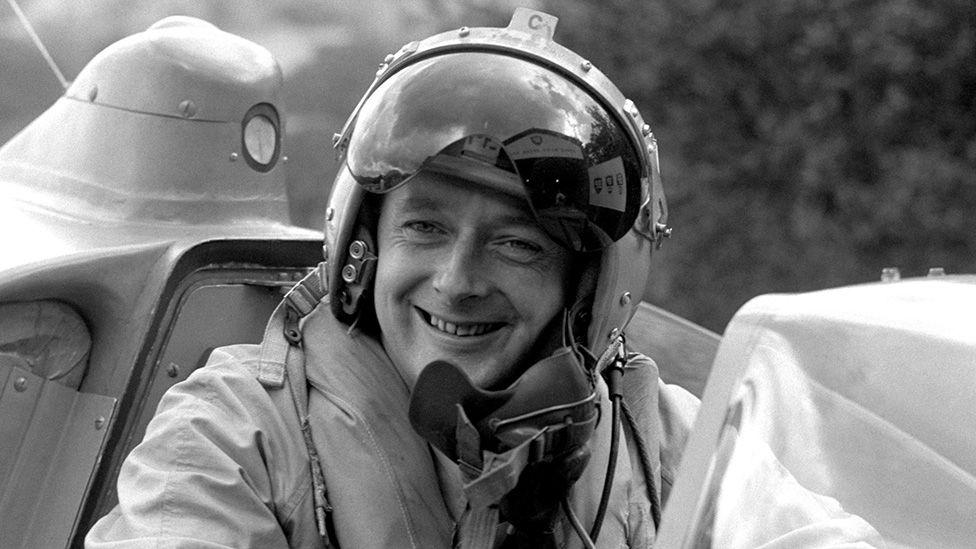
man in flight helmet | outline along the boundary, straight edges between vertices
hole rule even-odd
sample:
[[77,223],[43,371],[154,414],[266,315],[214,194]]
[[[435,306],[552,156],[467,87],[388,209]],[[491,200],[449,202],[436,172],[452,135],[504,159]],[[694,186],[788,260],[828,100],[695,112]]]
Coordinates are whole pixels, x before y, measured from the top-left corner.
[[219,348],[204,367],[166,393],[142,443],[126,461],[119,476],[119,506],[97,524],[86,540],[90,547],[126,540],[242,547],[517,547],[650,546],[698,400],[682,389],[661,383],[652,360],[627,351],[624,335],[649,278],[651,253],[669,231],[654,137],[636,109],[597,68],[552,40],[556,18],[520,8],[507,28],[464,28],[412,43],[390,55],[334,142],[342,160],[326,213],[324,262],[290,291],[269,322],[262,345]]
[[[335,317],[351,325],[372,326],[404,382],[413,389],[411,417],[414,428],[461,468],[468,505],[459,517],[458,538],[475,525],[479,508],[510,510],[505,498],[480,498],[480,490],[508,493],[511,485],[483,487],[496,472],[480,455],[490,451],[497,463],[538,440],[528,435],[498,446],[502,433],[473,428],[468,461],[459,427],[500,418],[472,409],[515,386],[527,393],[508,396],[510,403],[528,399],[535,408],[584,401],[591,414],[569,407],[527,430],[561,440],[569,456],[594,432],[597,410],[613,410],[600,373],[610,373],[612,382],[628,367],[654,379],[638,385],[649,391],[658,391],[655,367],[644,358],[626,355],[623,336],[648,279],[651,253],[668,231],[654,137],[634,105],[591,63],[551,40],[557,19],[538,12],[518,10],[507,29],[465,28],[409,44],[384,61],[375,80],[334,142],[344,160],[334,184],[325,225],[330,301]],[[638,508],[658,513],[660,477],[645,483],[638,471],[659,467],[657,455],[653,463],[628,462],[626,471],[643,486]],[[692,397],[668,386],[666,417],[686,428],[695,405]],[[593,493],[580,511],[590,532],[599,533],[609,503]],[[650,516],[614,527],[652,537],[654,526]],[[554,385],[576,372],[580,386],[555,395]],[[578,432],[556,434],[553,423],[570,415]],[[661,421],[655,409],[640,419],[645,428]],[[551,370],[527,381],[539,363]],[[552,513],[544,513],[544,531],[552,530]],[[616,430],[609,413],[600,426]],[[573,457],[569,470],[591,458]],[[593,459],[609,466],[607,455]],[[460,418],[454,408],[464,401]]]

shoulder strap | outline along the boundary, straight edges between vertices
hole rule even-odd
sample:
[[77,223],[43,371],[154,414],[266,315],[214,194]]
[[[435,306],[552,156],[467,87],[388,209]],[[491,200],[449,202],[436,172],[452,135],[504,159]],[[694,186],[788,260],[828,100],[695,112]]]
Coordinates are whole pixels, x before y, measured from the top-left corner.
[[622,387],[625,400],[628,404],[628,408],[634,413],[634,418],[641,433],[650,434],[656,432],[656,425],[654,419],[657,408],[658,375],[658,368],[654,360],[640,353],[628,353],[624,370]]
[[658,368],[653,359],[637,353],[630,353],[627,357],[622,385],[624,395],[622,409],[637,451],[651,507],[651,512],[655,530],[659,529],[661,518],[661,496],[658,487],[654,464],[651,460],[650,453],[654,448],[649,448],[645,436],[658,436],[653,414],[657,414]]
[[308,457],[313,487],[312,494],[317,528],[324,547],[330,549],[338,546],[331,516],[333,509],[329,502],[320,460],[313,440],[309,421],[307,379],[300,321],[314,310],[328,294],[326,263],[322,262],[300,281],[290,289],[274,311],[266,327],[262,343],[257,375],[259,381],[267,388],[282,388],[287,382],[299,421]]
[[312,312],[316,307],[328,294],[326,271],[326,262],[321,262],[288,292],[273,312],[267,324],[263,337],[257,375],[258,379],[265,387],[280,388],[284,385],[287,351],[292,344],[300,342],[301,334],[299,327],[300,320]]

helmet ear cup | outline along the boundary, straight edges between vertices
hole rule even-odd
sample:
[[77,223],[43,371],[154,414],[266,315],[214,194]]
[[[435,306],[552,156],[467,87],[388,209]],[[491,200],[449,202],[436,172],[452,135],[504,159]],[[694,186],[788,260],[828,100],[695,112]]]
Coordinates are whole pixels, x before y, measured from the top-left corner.
[[[370,300],[369,294],[372,289],[376,271],[377,259],[375,241],[370,231],[361,225],[358,225],[349,244],[346,248],[339,276],[340,286],[337,292],[333,293],[331,305],[333,312],[338,319],[348,324],[355,322],[359,319]],[[341,259],[337,256],[335,260]]]
[[600,273],[591,314],[591,323],[588,328],[587,344],[589,348],[599,355],[614,340],[622,334],[633,315],[642,298],[650,276],[653,242],[631,230],[630,232],[602,253]]
[[328,264],[329,302],[332,314],[343,323],[369,329],[375,325],[375,313],[372,304],[372,294],[378,258],[376,233],[381,197],[367,193],[357,184],[346,169],[341,169],[332,186],[325,224],[325,258]]

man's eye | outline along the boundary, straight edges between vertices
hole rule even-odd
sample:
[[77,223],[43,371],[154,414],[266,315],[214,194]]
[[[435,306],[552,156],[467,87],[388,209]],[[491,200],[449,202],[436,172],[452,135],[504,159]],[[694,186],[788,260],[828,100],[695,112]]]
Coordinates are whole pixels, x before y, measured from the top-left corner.
[[524,240],[517,239],[513,239],[506,242],[505,241],[505,245],[513,249],[518,250],[537,253],[542,251],[542,247],[532,242]]
[[500,243],[500,253],[510,259],[521,263],[532,262],[538,259],[544,252],[544,248],[538,244],[529,240],[517,239],[509,239]]
[[440,230],[435,224],[425,221],[410,221],[404,224],[405,228],[411,231],[424,234],[433,234],[439,232]]

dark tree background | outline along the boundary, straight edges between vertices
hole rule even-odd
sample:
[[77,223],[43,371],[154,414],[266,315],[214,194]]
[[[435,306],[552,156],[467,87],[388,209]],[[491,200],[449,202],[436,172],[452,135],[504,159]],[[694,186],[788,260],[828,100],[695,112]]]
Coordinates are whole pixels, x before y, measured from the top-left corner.
[[718,331],[739,305],[760,292],[805,290],[876,280],[884,266],[897,266],[904,275],[924,275],[930,267],[943,267],[949,272],[976,272],[976,3],[969,0],[666,0],[647,2],[601,1],[548,4],[561,16],[560,41],[590,56],[641,108],[658,136],[675,233],[655,263],[661,274],[648,290],[647,298]]
[[[101,48],[170,14],[196,15],[268,47],[280,59],[286,78],[288,179],[294,222],[318,228],[334,166],[330,140],[369,82],[380,59],[407,41],[459,26],[506,26],[514,5],[535,5],[560,17],[556,39],[587,57],[637,103],[659,139],[674,235],[655,260],[657,275],[645,295],[649,300],[719,332],[743,302],[760,293],[807,290],[877,280],[883,267],[897,266],[905,276],[924,275],[929,267],[944,267],[949,273],[976,272],[976,4],[971,0],[608,0],[555,1],[421,0],[336,2],[239,0],[232,5],[216,0],[99,0],[78,4],[49,0],[20,0],[69,80]],[[62,91],[5,5],[0,11],[0,140],[4,141],[56,99]]]

